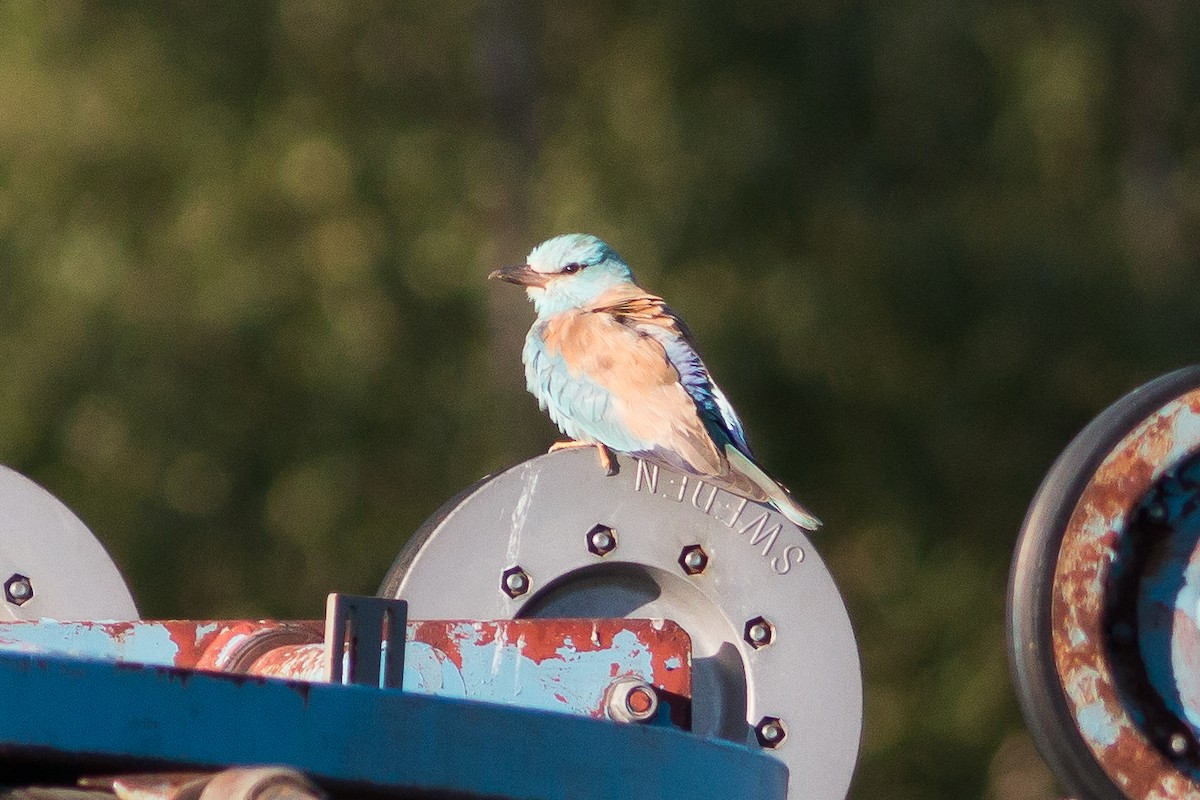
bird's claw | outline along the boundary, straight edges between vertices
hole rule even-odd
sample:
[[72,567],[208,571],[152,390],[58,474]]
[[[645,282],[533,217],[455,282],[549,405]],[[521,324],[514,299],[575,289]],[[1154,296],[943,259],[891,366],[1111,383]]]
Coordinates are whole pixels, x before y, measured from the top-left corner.
[[607,476],[613,476],[619,472],[616,460],[607,446],[599,443],[570,440],[566,440],[553,443],[547,452],[553,453],[560,450],[573,449],[583,447],[595,447],[598,453],[599,461]]

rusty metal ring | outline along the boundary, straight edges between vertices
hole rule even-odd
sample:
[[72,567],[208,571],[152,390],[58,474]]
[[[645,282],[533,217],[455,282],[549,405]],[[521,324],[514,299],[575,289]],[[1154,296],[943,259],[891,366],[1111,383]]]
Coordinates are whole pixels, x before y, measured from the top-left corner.
[[223,671],[238,674],[249,674],[257,661],[266,654],[279,648],[291,645],[303,645],[320,643],[324,641],[322,634],[308,625],[280,622],[277,627],[265,628],[240,636],[233,642],[226,646],[217,664]]
[[1200,449],[1200,366],[1165,375],[1130,393],[1096,418],[1067,448],[1049,472],[1032,503],[1018,543],[1010,579],[1008,618],[1010,655],[1018,696],[1032,733],[1048,763],[1072,793],[1098,799],[1176,797],[1200,799],[1194,730],[1181,713],[1174,681],[1184,676],[1163,665],[1162,637],[1172,621],[1155,622],[1166,602],[1151,595],[1164,585],[1155,573],[1173,546],[1175,560],[1192,558],[1194,547],[1183,548],[1163,525],[1164,516],[1156,504]]

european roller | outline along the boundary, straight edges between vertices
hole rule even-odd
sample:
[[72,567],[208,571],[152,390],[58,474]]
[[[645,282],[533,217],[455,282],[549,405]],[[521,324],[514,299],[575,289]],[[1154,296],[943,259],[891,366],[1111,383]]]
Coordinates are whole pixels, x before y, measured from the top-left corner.
[[611,472],[610,450],[658,461],[753,500],[770,503],[801,528],[816,530],[822,523],[793,499],[787,489],[767,475],[753,458],[742,423],[703,362],[683,321],[663,300],[638,286],[628,264],[610,247],[595,236],[569,233],[547,240],[530,251],[526,263],[493,271],[489,277],[524,286],[538,316],[524,341],[523,356],[527,387],[570,441],[556,444],[551,450],[577,446],[597,446],[603,467]]

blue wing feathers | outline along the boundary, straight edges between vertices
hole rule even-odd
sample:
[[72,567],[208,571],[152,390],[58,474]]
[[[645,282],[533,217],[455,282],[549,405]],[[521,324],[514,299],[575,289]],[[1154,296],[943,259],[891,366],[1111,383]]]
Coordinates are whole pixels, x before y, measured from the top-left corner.
[[670,362],[680,376],[680,381],[697,406],[701,418],[713,439],[719,443],[730,442],[749,457],[751,452],[740,420],[731,405],[710,375],[698,353],[691,343],[681,322],[675,319],[681,330],[676,333],[660,328],[649,333],[661,343]]

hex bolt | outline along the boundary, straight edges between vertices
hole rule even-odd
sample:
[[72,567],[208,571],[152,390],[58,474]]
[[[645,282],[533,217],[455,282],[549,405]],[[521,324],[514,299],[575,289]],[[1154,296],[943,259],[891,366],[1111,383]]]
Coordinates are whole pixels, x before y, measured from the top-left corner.
[[762,648],[772,643],[775,637],[775,630],[773,625],[761,615],[746,622],[744,629],[744,638],[746,642],[756,649]]
[[614,721],[625,723],[642,723],[651,720],[656,714],[658,707],[657,693],[652,685],[638,678],[631,676],[624,676],[613,681],[606,691],[606,700],[607,716]]
[[607,525],[598,524],[589,530],[587,537],[587,547],[590,552],[599,557],[605,556],[617,547],[617,539],[615,531]]
[[529,591],[531,581],[527,573],[519,566],[514,566],[507,569],[502,573],[501,586],[501,590],[511,598],[516,598],[523,595]]
[[685,546],[681,552],[678,561],[686,574],[691,575],[701,574],[706,569],[709,559],[708,555],[699,544]]
[[7,601],[13,605],[20,606],[32,599],[34,592],[30,579],[26,576],[19,574],[14,574],[4,583],[5,596]]
[[785,741],[787,734],[786,727],[782,720],[776,717],[764,716],[755,727],[756,736],[760,745],[765,748],[773,749],[778,747]]

